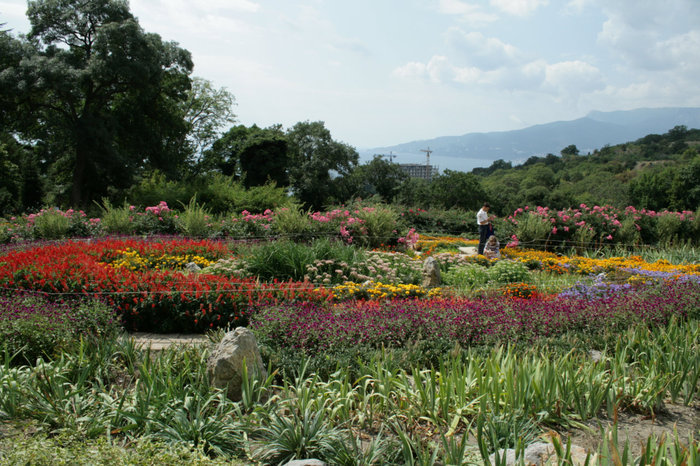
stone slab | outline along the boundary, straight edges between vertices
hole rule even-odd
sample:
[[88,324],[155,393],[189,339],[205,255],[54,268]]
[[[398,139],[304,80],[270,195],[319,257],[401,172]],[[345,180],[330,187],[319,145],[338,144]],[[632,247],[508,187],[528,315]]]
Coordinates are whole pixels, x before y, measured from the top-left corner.
[[197,334],[160,334],[141,332],[136,332],[129,335],[134,339],[137,348],[144,349],[150,348],[153,351],[160,351],[174,345],[190,345],[207,343],[208,339],[205,335]]
[[458,248],[459,252],[468,256],[476,256],[477,254],[478,248],[476,247],[460,247]]

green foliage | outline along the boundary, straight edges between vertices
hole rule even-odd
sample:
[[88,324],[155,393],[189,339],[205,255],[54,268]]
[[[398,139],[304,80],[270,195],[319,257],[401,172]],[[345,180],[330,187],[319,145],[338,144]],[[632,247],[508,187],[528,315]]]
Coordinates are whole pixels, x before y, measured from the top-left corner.
[[359,234],[354,234],[353,238],[362,245],[369,247],[377,247],[383,244],[387,244],[397,236],[396,232],[398,220],[398,213],[393,207],[385,205],[376,205],[378,206],[361,208],[356,210],[356,217],[362,221],[362,232]]
[[11,97],[7,106],[12,113],[24,116],[14,125],[22,139],[41,141],[41,159],[45,160],[56,201],[79,207],[117,190],[126,188],[144,165],[161,169],[172,176],[180,171],[187,156],[180,143],[188,128],[176,104],[184,100],[190,81],[188,75],[193,66],[188,52],[143,31],[125,3],[117,1],[74,1],[40,0],[30,4],[26,13],[32,28],[28,35],[29,41],[23,48],[24,59],[5,69],[0,85]]
[[499,260],[487,271],[490,279],[498,283],[507,283],[526,282],[530,281],[530,274],[526,265],[519,261],[503,260]]
[[374,156],[372,160],[360,165],[353,170],[351,175],[347,180],[344,189],[348,191],[346,198],[358,197],[365,199],[375,196],[379,196],[382,200],[389,203],[393,202],[398,193],[401,186],[408,178],[408,175],[402,170],[398,164],[385,160],[380,156]]
[[527,247],[529,243],[540,244],[550,236],[551,229],[551,225],[547,219],[530,212],[529,212],[524,216],[519,218],[515,231],[520,243],[524,246]]
[[414,208],[402,207],[400,211],[400,222],[407,228],[414,228],[422,233],[439,233],[457,235],[478,236],[478,227],[476,221],[476,211],[465,211],[461,209],[451,209],[431,208],[427,210],[418,207]]
[[695,144],[700,138],[700,130],[696,129],[677,132],[673,129],[662,135],[650,135],[633,142],[596,149],[592,154],[580,155],[574,145],[563,149],[561,158],[551,154],[541,157],[530,157],[524,164],[513,167],[502,161],[495,161],[491,167],[474,169],[472,173],[478,175],[495,212],[500,215],[509,214],[519,207],[540,205],[558,209],[563,209],[581,204],[594,205],[611,205],[617,208],[633,205],[638,208],[684,210],[696,210],[700,201],[699,190],[695,181],[699,177],[700,164]]
[[167,179],[162,172],[155,170],[143,178],[129,189],[128,197],[134,205],[141,206],[153,206],[163,201],[172,206],[187,202],[195,195],[191,184]]
[[34,465],[55,464],[110,464],[116,466],[166,464],[184,464],[196,466],[215,465],[243,465],[243,462],[232,461],[227,458],[211,458],[204,453],[203,449],[194,449],[184,444],[170,444],[149,439],[139,439],[135,442],[116,441],[105,436],[93,440],[67,433],[56,436],[43,433],[29,434],[23,433],[0,438],[0,464],[30,464]]
[[311,220],[307,212],[304,211],[300,205],[292,204],[287,207],[279,209],[275,212],[273,227],[274,232],[284,238],[291,238],[304,240],[311,231]]
[[51,240],[65,238],[68,234],[70,227],[70,219],[61,212],[51,209],[43,212],[34,218],[34,233],[37,238]]
[[466,288],[470,289],[480,287],[486,284],[490,280],[489,271],[487,267],[476,264],[466,264],[450,268],[450,270],[443,274],[443,277],[445,284],[459,288]]
[[207,178],[201,178],[197,183],[197,195],[201,202],[207,205],[212,214],[239,213],[245,210],[250,212],[259,213],[269,209],[276,209],[288,205],[291,201],[284,188],[279,187],[273,182],[247,189],[238,181],[234,181],[232,177],[215,174]]
[[193,197],[187,205],[183,205],[184,209],[179,215],[176,223],[179,231],[189,237],[201,238],[209,236],[212,231],[211,218],[208,212],[203,205],[197,204],[196,197]]
[[[319,121],[298,123],[287,131],[287,139],[289,146],[289,180],[295,196],[306,206],[315,209],[320,209],[340,194],[340,179],[348,175],[357,166],[358,156],[356,150],[346,144],[333,140],[329,130],[325,128],[324,123]],[[331,169],[339,175],[331,179]]]
[[187,204],[195,195],[200,203],[207,206],[212,215],[231,213],[239,213],[244,210],[251,212],[262,212],[267,209],[274,209],[289,204],[290,200],[283,188],[279,188],[273,183],[269,183],[262,186],[256,186],[246,189],[240,181],[236,181],[231,177],[218,174],[208,175],[185,181],[175,181],[169,180],[161,173],[156,171],[129,190],[129,197],[135,205],[149,206],[164,201],[169,205]]
[[303,280],[307,274],[309,265],[321,261],[335,263],[333,262],[353,263],[356,259],[358,252],[355,248],[327,238],[314,240],[309,244],[299,243],[289,240],[283,240],[244,247],[238,252],[244,259],[245,268],[249,274],[257,277],[262,280],[270,281],[274,279],[283,280]]
[[231,112],[235,102],[234,96],[225,89],[215,89],[210,81],[195,76],[192,81],[184,106],[185,120],[189,126],[188,141],[193,156],[198,157],[213,144],[218,137],[221,128],[235,121],[235,115]]
[[34,364],[38,358],[54,357],[74,345],[81,339],[99,338],[103,336],[112,337],[117,333],[119,326],[114,310],[97,301],[71,302],[61,306],[46,301],[38,297],[24,297],[0,302],[0,338],[3,350],[14,357],[13,364]]
[[104,231],[109,234],[126,235],[133,234],[136,226],[133,220],[134,213],[126,201],[121,207],[116,207],[112,206],[108,199],[103,198],[102,205],[99,205],[101,212],[101,225]]

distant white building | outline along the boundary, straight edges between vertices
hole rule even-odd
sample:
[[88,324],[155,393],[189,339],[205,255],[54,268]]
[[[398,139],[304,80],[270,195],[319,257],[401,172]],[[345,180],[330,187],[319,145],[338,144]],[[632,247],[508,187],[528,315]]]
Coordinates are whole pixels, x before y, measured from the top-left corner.
[[408,176],[416,178],[420,178],[424,179],[429,180],[438,175],[438,168],[431,165],[424,164],[410,163],[406,163],[404,164],[399,164],[399,166]]

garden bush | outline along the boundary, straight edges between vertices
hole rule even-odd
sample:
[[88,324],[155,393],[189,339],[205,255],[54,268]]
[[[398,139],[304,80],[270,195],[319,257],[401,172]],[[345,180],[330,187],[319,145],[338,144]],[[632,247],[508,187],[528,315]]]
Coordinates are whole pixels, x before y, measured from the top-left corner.
[[457,235],[465,235],[473,237],[478,237],[478,227],[476,221],[476,212],[469,211],[465,211],[461,209],[449,209],[431,208],[427,210],[419,208],[399,208],[401,222],[405,228],[413,228],[425,233],[433,233]]
[[197,204],[195,195],[187,205],[183,205],[184,208],[177,218],[176,225],[179,231],[187,237],[202,238],[216,235],[212,227],[213,220],[208,212],[203,205]]
[[0,340],[8,354],[15,355],[14,364],[34,364],[39,357],[50,359],[75,344],[79,339],[91,339],[114,336],[121,328],[119,319],[113,308],[100,301],[94,300],[69,301],[61,303],[48,301],[40,296],[26,295],[19,295],[12,297],[0,297]]
[[489,279],[501,284],[520,282],[527,282],[530,278],[530,274],[526,265],[518,261],[506,260],[498,260],[492,267],[488,269],[488,275]]
[[554,250],[565,250],[573,247],[580,251],[587,248],[599,248],[603,246],[617,246],[632,247],[641,242],[647,245],[658,244],[682,243],[698,244],[695,213],[690,211],[676,212],[663,211],[659,212],[644,209],[638,210],[631,206],[624,209],[618,209],[611,206],[589,206],[582,204],[577,208],[571,208],[559,211],[539,206],[534,209],[524,208],[518,209],[505,220],[516,228],[515,243],[526,246]]
[[446,285],[453,286],[459,288],[472,288],[479,287],[486,284],[490,279],[488,267],[476,264],[465,264],[452,268],[443,275],[444,281]]
[[103,199],[102,205],[99,206],[101,211],[101,219],[100,223],[104,232],[108,234],[125,235],[134,234],[136,226],[133,220],[133,207],[129,206],[126,202],[120,207],[114,207],[107,199]]

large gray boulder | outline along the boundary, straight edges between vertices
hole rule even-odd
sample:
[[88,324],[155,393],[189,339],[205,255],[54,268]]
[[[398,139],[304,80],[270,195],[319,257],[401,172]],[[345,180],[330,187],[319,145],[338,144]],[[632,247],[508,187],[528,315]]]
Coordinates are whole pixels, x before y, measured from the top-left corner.
[[207,362],[207,372],[211,385],[226,390],[227,397],[233,401],[240,401],[242,397],[242,391],[241,387],[243,379],[242,372],[244,361],[246,366],[249,378],[259,376],[264,378],[267,376],[254,335],[251,331],[244,327],[239,327],[232,331],[228,332],[212,352]]
[[441,283],[440,265],[434,257],[429,257],[423,262],[422,275],[422,286],[425,288],[430,288],[439,286]]

